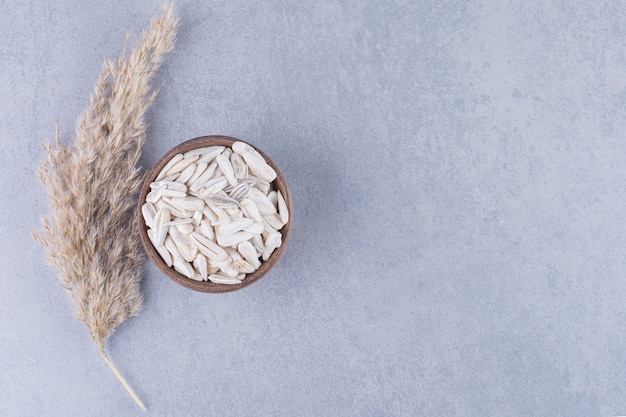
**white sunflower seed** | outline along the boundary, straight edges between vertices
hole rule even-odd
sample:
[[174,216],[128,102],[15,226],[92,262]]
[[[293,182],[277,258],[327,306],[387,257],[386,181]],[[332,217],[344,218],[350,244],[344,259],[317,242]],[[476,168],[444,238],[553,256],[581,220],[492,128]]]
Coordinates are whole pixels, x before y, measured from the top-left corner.
[[197,167],[195,164],[191,164],[182,171],[178,177],[177,176],[176,182],[183,184],[187,182],[191,177],[194,173]]
[[157,245],[162,245],[165,239],[168,232],[169,227],[164,224],[170,220],[170,211],[166,209],[162,209],[157,211],[154,222],[155,240],[156,238]]
[[254,181],[253,186],[255,188],[266,194],[270,192],[271,186],[270,182],[255,176],[249,176],[249,179]]
[[189,217],[193,214],[187,210],[180,210],[171,204],[171,199],[167,197],[164,197],[155,204],[157,209],[166,209],[170,211],[171,215],[180,218],[184,218]]
[[174,241],[170,235],[168,235],[165,240],[164,244],[165,248],[169,251],[173,259],[176,258],[183,259],[182,255],[178,249]]
[[257,206],[258,210],[261,215],[268,215],[276,213],[276,209],[272,203],[267,196],[257,189],[252,188],[249,194],[249,198],[253,199]]
[[193,174],[186,182],[189,186],[191,184],[205,172],[208,165],[208,163],[204,162],[200,162],[196,164],[196,167]]
[[254,200],[248,198],[244,198],[240,204],[240,208],[245,216],[249,218],[253,219],[261,223],[261,215],[259,212],[257,205]]
[[242,259],[241,260],[237,260],[233,262],[235,268],[241,273],[248,274],[253,273],[257,269],[247,261]]
[[174,226],[188,224],[192,222],[192,219],[190,218],[181,218],[175,217],[175,218],[167,222],[165,222],[165,225],[170,226]]
[[267,194],[267,197],[274,206],[277,207],[277,193],[274,189]]
[[225,222],[221,222],[216,226],[215,231],[216,235],[226,235],[234,233],[242,230],[252,225],[256,221],[248,218],[235,218]]
[[187,234],[183,233],[176,228],[172,228],[169,233],[173,240],[178,250],[182,257],[185,261],[190,262],[195,258],[195,254],[193,254],[192,248],[192,244],[191,240]]
[[203,254],[199,253],[199,255],[198,253],[193,261],[193,265],[195,269],[201,276],[203,280],[206,280],[208,276],[207,265],[207,260],[205,256]]
[[191,233],[194,229],[194,227],[192,223],[187,223],[189,224],[176,225],[175,227],[179,232],[187,235]]
[[167,189],[168,188],[162,188],[158,190],[161,196],[162,197],[179,198],[183,198],[186,196],[186,192]]
[[224,149],[224,146],[210,146],[206,148],[205,149],[205,150],[200,158],[200,162],[211,162],[217,155],[221,154]]
[[161,191],[165,189],[164,185],[159,187],[153,190],[146,195],[146,202],[154,204],[155,203],[162,197],[162,195]]
[[226,196],[218,194],[210,194],[205,197],[206,204],[212,208],[226,208],[239,207],[239,203],[238,201]]
[[239,180],[245,179],[248,174],[248,168],[245,162],[241,156],[237,153],[233,153],[230,158],[236,178]]
[[223,176],[219,176],[208,180],[204,187],[200,192],[203,197],[207,195],[217,193],[225,188],[228,184],[228,180]]
[[263,219],[273,228],[277,230],[280,230],[284,225],[281,218],[278,214],[273,214],[271,215],[263,216]]
[[169,203],[180,210],[183,211],[187,210],[191,212],[197,211],[201,211],[204,207],[205,203],[203,199],[196,197],[172,197]]
[[216,155],[220,153],[224,150],[224,146],[211,146],[207,147],[197,148],[189,151],[184,154],[186,158],[187,157],[198,155],[200,156],[199,162],[210,162]]
[[233,167],[228,157],[223,154],[221,154],[216,157],[216,161],[224,175],[232,187],[237,184],[237,179],[236,179]]
[[203,216],[202,211],[195,211],[193,216],[192,217],[192,222],[194,226],[199,226]]
[[249,232],[255,234],[261,234],[264,230],[265,228],[262,222],[263,221],[259,221],[255,220],[254,223],[247,227],[243,229],[244,231]]
[[280,190],[277,192],[277,196],[278,210],[281,220],[283,224],[287,224],[289,221],[289,213],[286,202]]
[[282,237],[280,233],[276,232],[264,240],[265,247],[262,254],[262,258],[265,262],[269,258],[275,249],[280,246]]
[[251,233],[242,231],[226,235],[222,235],[216,234],[217,243],[222,246],[234,246],[255,236]]
[[240,201],[245,198],[249,194],[251,186],[245,183],[240,183],[230,191],[229,196],[234,199],[238,201]]
[[202,275],[194,271],[194,276],[192,278],[193,280],[201,282],[206,281],[206,279],[203,279]]
[[206,206],[202,210],[203,215],[212,223],[218,221],[218,217],[215,213],[210,207]]
[[196,244],[196,245],[201,252],[210,259],[218,260],[223,260],[228,258],[228,256],[224,249],[211,240],[195,232],[191,232],[191,238]]
[[257,256],[260,257],[264,250],[264,246],[263,241],[261,235],[257,234],[255,234],[250,241],[252,244],[257,253]]
[[174,269],[180,273],[188,278],[193,279],[195,274],[194,273],[193,267],[187,262],[180,258],[175,258],[173,259],[173,263]]
[[244,259],[250,263],[256,270],[260,265],[260,261],[259,263],[258,255],[256,250],[250,241],[246,241],[239,243],[238,248],[237,246],[238,251]]
[[197,178],[192,181],[190,181],[189,186],[191,190],[196,191],[200,190],[211,178],[214,172],[216,171],[217,165],[214,161],[207,166],[207,167],[203,173]]
[[154,228],[154,222],[156,214],[156,210],[155,206],[151,203],[150,202],[146,202],[142,207],[142,212],[145,224],[150,228]]
[[182,154],[177,154],[169,160],[159,173],[156,179],[157,182],[165,177],[166,177],[167,173],[171,167],[172,167],[184,158]]
[[210,224],[208,220],[202,220],[200,224],[199,233],[201,234],[207,238],[214,241],[215,239],[215,235],[213,227]]
[[160,244],[160,245],[156,243],[156,237],[153,229],[148,229],[147,234],[154,247],[157,251],[168,267],[171,267],[173,262],[172,257],[170,253],[167,249],[164,244]]
[[239,284],[242,282],[239,279],[217,274],[209,274],[208,279],[212,282],[220,284],[228,284],[230,285],[235,284]]
[[200,156],[196,155],[188,158],[183,158],[176,163],[170,168],[168,170],[166,173],[167,176],[169,176],[180,173],[190,165],[197,161],[199,157]]

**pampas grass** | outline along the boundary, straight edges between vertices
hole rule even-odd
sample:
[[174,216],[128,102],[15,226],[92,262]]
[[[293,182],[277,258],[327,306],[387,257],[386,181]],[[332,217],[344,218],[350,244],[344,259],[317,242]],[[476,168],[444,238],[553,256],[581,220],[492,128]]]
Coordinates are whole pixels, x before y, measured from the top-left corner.
[[164,8],[164,14],[154,19],[149,29],[139,37],[133,49],[127,55],[125,48],[117,62],[106,60],[88,108],[79,116],[74,142],[70,147],[60,143],[57,122],[56,145],[44,145],[46,157],[37,174],[47,191],[51,207],[50,215],[42,221],[42,230],[34,233],[34,238],[47,248],[47,261],[55,267],[74,306],[77,318],[85,324],[105,361],[139,406],[145,410],[143,404],[109,359],[105,349],[108,338],[121,323],[138,312],[143,302],[140,286],[142,265],[144,258],[133,213],[141,178],[138,163],[146,134],[145,112],[157,93],[151,90],[149,81],[162,62],[162,56],[173,48],[177,21],[170,5]]

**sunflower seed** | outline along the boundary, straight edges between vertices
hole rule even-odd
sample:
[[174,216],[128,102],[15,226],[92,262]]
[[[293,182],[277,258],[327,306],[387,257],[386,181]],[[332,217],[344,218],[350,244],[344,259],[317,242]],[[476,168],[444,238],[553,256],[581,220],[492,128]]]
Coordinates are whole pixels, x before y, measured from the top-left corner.
[[263,241],[261,235],[257,234],[255,234],[250,241],[252,244],[257,253],[257,257],[260,257],[264,250],[264,246]]
[[196,164],[191,164],[182,171],[178,177],[177,176],[176,182],[183,184],[189,180],[194,173],[197,168]]
[[223,154],[221,154],[216,157],[216,161],[224,175],[232,187],[237,184],[237,179],[236,179],[233,167],[228,157]]
[[265,194],[269,193],[270,192],[271,186],[270,182],[255,176],[249,176],[249,180],[253,180],[254,182],[253,187],[259,190]]
[[161,191],[165,189],[164,185],[159,187],[153,190],[146,195],[146,202],[155,204],[162,196],[162,195]]
[[142,212],[146,226],[150,228],[154,228],[154,222],[156,214],[156,210],[155,206],[151,203],[150,202],[146,202],[142,207]]
[[209,221],[205,220],[202,220],[200,224],[200,234],[211,240],[215,240],[215,235],[213,227],[210,225]]
[[237,260],[233,262],[235,269],[241,273],[248,274],[253,273],[258,268],[256,268],[247,261],[242,259],[241,260]]
[[264,243],[265,247],[262,254],[262,258],[265,262],[269,258],[275,249],[280,246],[282,237],[280,233],[276,232],[271,235],[267,238],[266,238]]
[[162,188],[158,190],[161,196],[161,197],[182,198],[186,197],[186,193],[182,191],[171,190],[167,188]]
[[220,153],[224,150],[224,146],[211,146],[209,147],[204,147],[198,148],[188,151],[183,156],[188,157],[199,155],[200,157],[199,162],[210,162],[216,155]]
[[195,211],[193,216],[192,217],[192,221],[194,226],[199,226],[203,216],[202,211]]
[[257,189],[252,188],[249,194],[249,198],[253,199],[257,206],[258,210],[261,215],[268,215],[276,213],[276,209],[272,203],[267,196]]
[[190,218],[180,218],[176,217],[174,219],[164,223],[167,226],[174,226],[188,224],[192,222],[192,219]]
[[204,197],[205,196],[211,194],[217,193],[225,188],[228,184],[227,179],[223,176],[218,176],[206,182],[203,189],[200,191],[200,195]]
[[224,208],[239,207],[239,202],[229,197],[218,194],[210,194],[205,197],[206,204],[213,208]]
[[242,231],[226,235],[222,235],[216,234],[217,243],[222,246],[234,246],[255,236],[251,233]]
[[172,228],[169,232],[169,234],[173,240],[182,257],[185,261],[190,262],[196,257],[192,252],[192,244],[191,240],[188,235],[182,232],[176,228]]
[[184,234],[187,235],[191,233],[194,229],[194,228],[193,224],[189,223],[185,224],[177,225],[175,227],[179,232]]
[[192,175],[186,182],[188,185],[191,184],[205,172],[208,165],[208,163],[204,162],[200,162],[195,165],[195,169]]
[[244,183],[240,183],[230,191],[229,196],[233,199],[240,201],[248,195],[251,187],[248,184]]
[[171,199],[170,204],[182,211],[187,210],[191,212],[196,211],[201,211],[204,207],[205,203],[203,199],[195,197],[176,197]]
[[210,207],[206,206],[202,209],[203,216],[204,215],[211,223],[219,221],[218,220],[218,216],[215,213]]
[[253,219],[261,223],[261,215],[256,204],[251,198],[246,198],[241,201],[240,206],[242,211],[246,217]]
[[170,220],[170,214],[169,210],[165,209],[160,209],[156,214],[154,222],[155,224],[155,237],[157,245],[162,245],[166,237],[169,227],[164,224]]
[[281,220],[283,224],[287,224],[289,221],[289,213],[287,205],[285,200],[280,190],[277,193],[278,210]]
[[237,153],[233,153],[230,158],[236,178],[239,180],[245,179],[248,174],[248,168],[245,162],[241,156]]
[[264,230],[265,229],[263,223],[260,221],[255,220],[254,223],[247,227],[243,229],[244,231],[249,232],[255,234],[261,234]]
[[180,218],[184,218],[189,217],[193,214],[186,210],[180,210],[175,207],[171,204],[171,198],[164,197],[155,204],[157,209],[166,209],[170,211],[171,215]]
[[172,181],[160,181],[160,184],[164,185],[166,189],[173,191],[185,192],[188,190],[187,189],[186,185],[178,182]]
[[256,221],[248,218],[237,218],[225,222],[221,222],[216,226],[215,231],[216,235],[226,235],[234,233],[242,230],[252,225]]
[[164,243],[165,248],[168,250],[171,255],[173,259],[178,258],[183,259],[182,256],[175,243],[171,236],[167,236]]
[[172,267],[172,257],[170,253],[163,244],[157,244],[155,235],[154,230],[148,228],[147,234],[154,247],[162,258],[168,267]]
[[176,164],[183,159],[183,155],[182,154],[178,154],[171,158],[162,169],[158,175],[156,179],[157,181],[162,179],[166,177],[167,173],[169,170],[171,168]]
[[196,244],[199,250],[206,256],[210,259],[218,260],[223,260],[229,258],[225,250],[211,240],[195,232],[191,232],[191,238]]
[[206,257],[202,254],[198,253],[193,261],[193,265],[195,269],[201,276],[203,280],[207,280],[208,275],[207,266],[207,261]]
[[240,284],[241,282],[242,281],[236,278],[233,278],[222,275],[215,274],[211,274],[207,277],[211,282],[221,284],[230,284],[228,285],[236,284]]
[[207,167],[203,173],[198,177],[189,182],[189,186],[191,190],[196,191],[200,190],[211,178],[214,172],[216,171],[217,165],[214,161],[207,166]]
[[284,225],[281,218],[278,214],[271,214],[273,215],[263,216],[263,219],[273,228],[277,230],[280,230]]
[[180,273],[188,278],[193,279],[195,274],[194,273],[193,267],[187,262],[186,262],[182,259],[174,257],[173,261],[173,265],[174,269]]
[[190,165],[197,161],[200,157],[197,155],[187,158],[183,158],[176,163],[170,168],[167,170],[166,175],[168,176],[182,172],[185,169]]
[[274,189],[267,194],[267,196],[268,200],[276,207],[277,207],[277,193]]

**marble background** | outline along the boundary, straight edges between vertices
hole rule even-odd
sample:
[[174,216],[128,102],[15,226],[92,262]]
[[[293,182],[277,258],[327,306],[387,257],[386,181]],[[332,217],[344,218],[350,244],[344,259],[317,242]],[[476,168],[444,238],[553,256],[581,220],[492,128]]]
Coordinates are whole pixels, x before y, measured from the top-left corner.
[[219,295],[198,294],[170,282],[152,264],[146,264],[143,288],[147,300],[141,314],[123,324],[110,340],[109,353],[149,408],[142,414],[107,368],[83,326],[73,318],[71,305],[52,268],[45,264],[43,249],[29,237],[49,208],[46,196],[34,173],[43,158],[42,143],[53,138],[57,116],[63,140],[71,140],[77,116],[85,108],[104,58],[118,56],[127,30],[133,39],[159,11],[159,1],[0,1],[0,196],[0,416],[18,416],[590,416],[626,415],[626,172],[626,10],[620,1],[365,1],[361,0],[175,1],[181,21],[178,43],[154,81],[163,88],[147,116],[150,126],[142,164],[147,169],[175,144],[204,134],[225,134],[248,140],[267,152],[287,176],[295,201],[294,230],[286,255],[276,269],[257,284],[235,293]]

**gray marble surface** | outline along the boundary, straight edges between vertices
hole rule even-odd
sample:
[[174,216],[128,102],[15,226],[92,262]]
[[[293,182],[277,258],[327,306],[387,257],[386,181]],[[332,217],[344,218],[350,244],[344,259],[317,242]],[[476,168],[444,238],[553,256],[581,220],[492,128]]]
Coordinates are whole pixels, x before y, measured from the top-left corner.
[[286,255],[276,269],[257,284],[235,293],[219,295],[198,294],[170,282],[152,264],[146,264],[143,288],[147,300],[141,314],[125,322],[110,340],[109,353],[148,406],[148,414],[141,413],[105,365],[83,326],[73,318],[71,305],[52,268],[45,264],[43,249],[29,237],[49,205],[34,172],[43,158],[42,143],[53,138],[57,116],[63,140],[70,141],[78,114],[85,108],[104,58],[118,56],[127,30],[133,38],[159,10],[159,1],[0,1],[0,196],[0,234],[0,416],[603,416],[626,415],[626,166],[626,8],[619,1],[285,1],[176,1],[175,8],[181,19],[178,43],[155,80],[163,88],[147,116],[150,126],[142,164],[147,169],[175,144],[204,134],[225,134],[248,140],[267,152],[287,175],[295,201],[294,230]]

